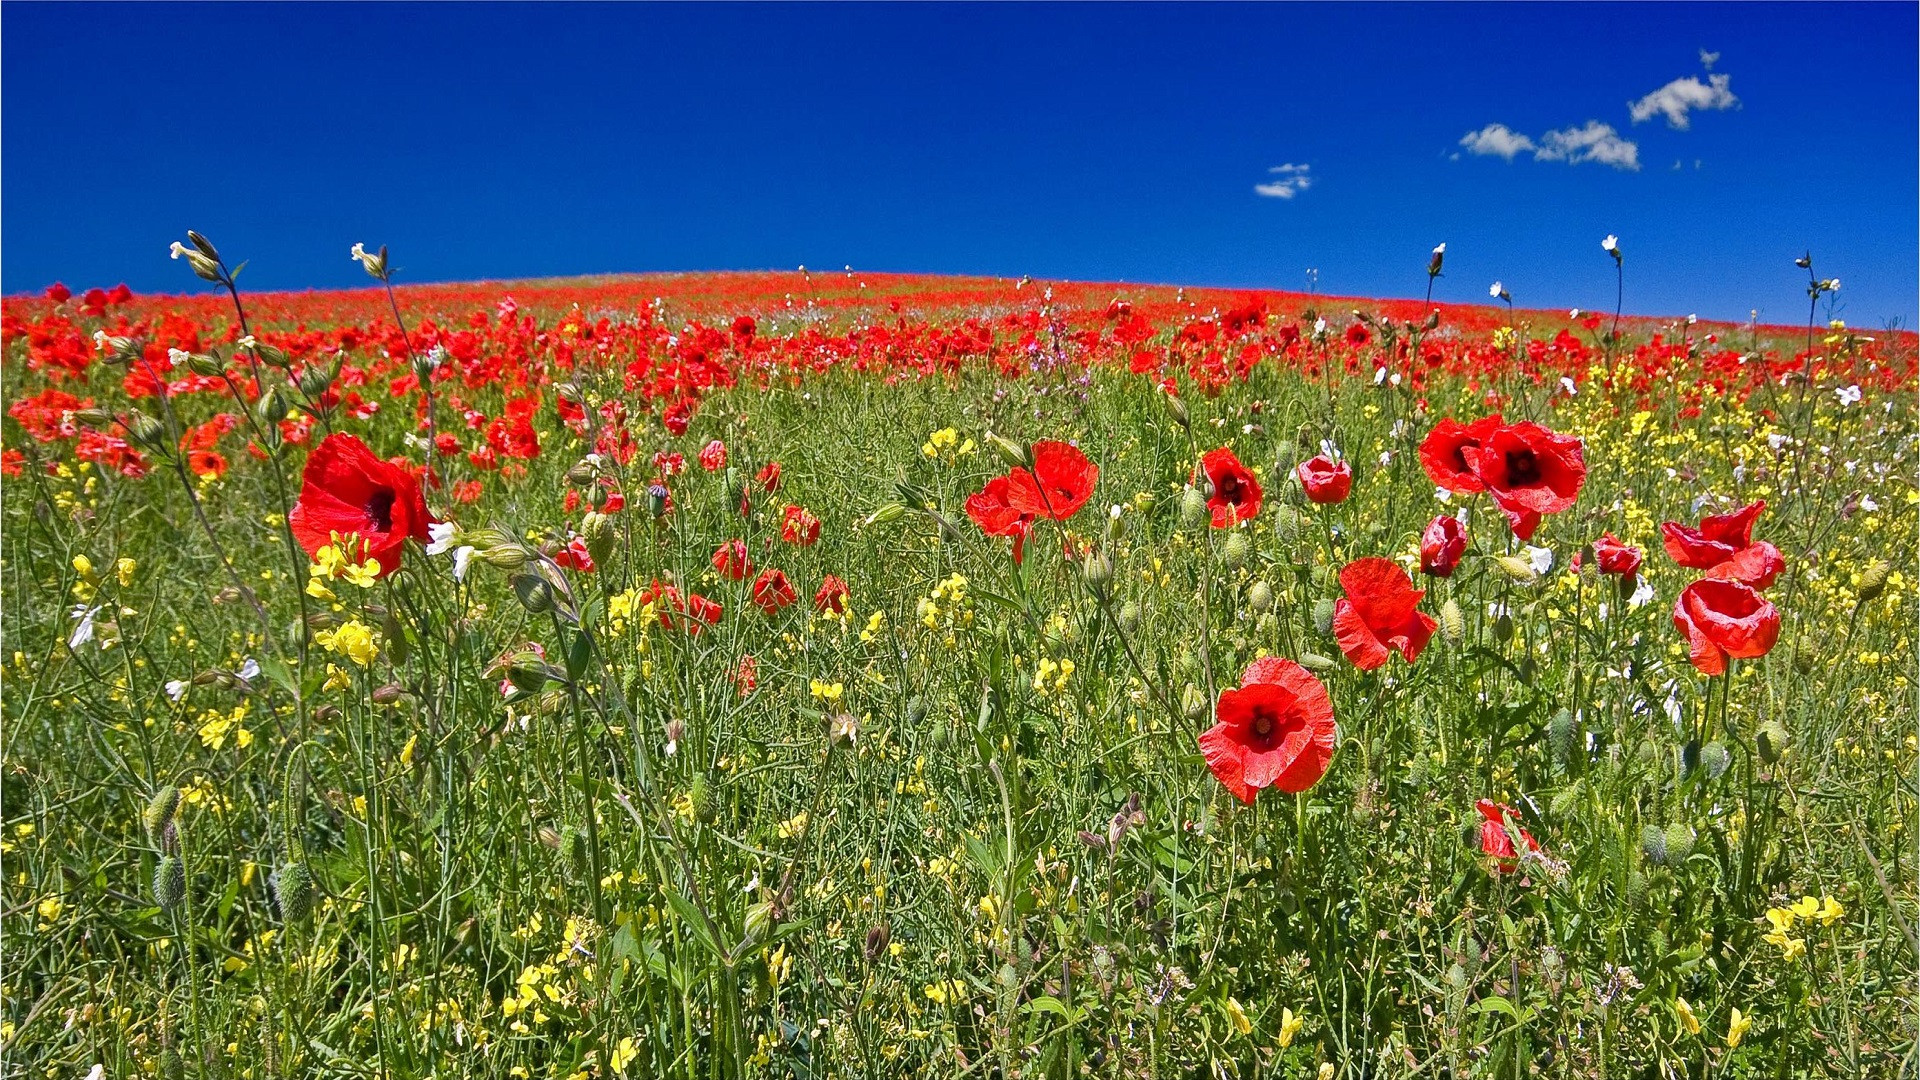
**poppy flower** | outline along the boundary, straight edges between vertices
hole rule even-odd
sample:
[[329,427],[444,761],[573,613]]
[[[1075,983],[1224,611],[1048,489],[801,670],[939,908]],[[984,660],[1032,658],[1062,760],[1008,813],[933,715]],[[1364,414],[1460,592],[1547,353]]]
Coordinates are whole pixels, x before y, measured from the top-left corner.
[[1527,830],[1517,825],[1518,813],[1511,807],[1485,799],[1476,801],[1476,808],[1482,818],[1479,837],[1482,852],[1495,860],[1493,868],[1495,873],[1509,873],[1517,869],[1519,857],[1508,822],[1515,821],[1513,828],[1517,830],[1522,842],[1530,852],[1539,852],[1540,846]]
[[1212,528],[1227,528],[1259,516],[1264,494],[1258,481],[1229,448],[1221,447],[1208,452],[1201,458],[1201,467],[1211,487],[1208,499]]
[[1643,562],[1642,552],[1636,547],[1622,543],[1609,532],[1593,544],[1596,565],[1601,573],[1631,577],[1637,574]]
[[1325,455],[1320,455],[1296,465],[1296,474],[1308,499],[1317,504],[1336,504],[1345,500],[1350,492],[1352,481],[1352,467],[1344,460],[1336,461]]
[[222,454],[212,450],[191,450],[188,456],[189,467],[195,476],[218,477],[224,475],[228,468],[228,462]]
[[843,615],[847,610],[851,599],[848,587],[844,580],[832,574],[826,576],[814,597],[814,605],[818,611]]
[[1784,558],[1775,546],[1762,540],[1745,548],[1727,560],[1707,570],[1706,577],[1737,581],[1761,590],[1769,588],[1785,567]]
[[1530,541],[1543,515],[1564,510],[1574,505],[1587,473],[1580,441],[1577,437],[1559,435],[1529,421],[1496,429],[1479,447],[1463,448],[1462,454],[1508,519],[1516,537]]
[[753,572],[747,547],[744,541],[739,539],[733,539],[725,542],[714,550],[711,560],[714,569],[723,577],[733,581],[740,581]]
[[310,557],[333,542],[334,534],[358,536],[362,555],[379,561],[381,577],[398,568],[406,539],[428,542],[428,526],[434,522],[427,512],[417,479],[407,471],[375,456],[360,439],[350,434],[329,434],[306,460],[301,491],[289,518],[290,530]]
[[56,282],[47,288],[45,293],[46,297],[56,305],[63,304],[73,295],[70,290],[60,282]]
[[1448,515],[1434,517],[1423,533],[1420,548],[1421,571],[1429,575],[1439,577],[1450,577],[1468,549],[1468,536],[1464,527],[1456,517]]
[[1014,539],[1013,554],[1016,562],[1021,562],[1024,544],[1036,515],[1032,508],[1040,499],[1029,474],[1022,468],[1012,472],[990,480],[982,490],[969,496],[964,505],[967,514],[985,535],[1010,537]]
[[761,572],[752,586],[752,601],[768,614],[773,614],[795,602],[798,595],[783,571],[770,568]]
[[572,537],[566,545],[558,550],[552,557],[555,565],[564,568],[576,570],[585,573],[595,572],[597,568],[584,539],[576,535]]
[[1464,452],[1469,449],[1477,449],[1503,422],[1500,415],[1496,414],[1464,425],[1449,417],[1438,422],[1421,443],[1418,453],[1423,469],[1438,487],[1459,494],[1472,494],[1485,490],[1485,485],[1475,473]]
[[1674,626],[1688,639],[1690,661],[1700,672],[1712,676],[1725,672],[1728,658],[1755,658],[1765,655],[1776,643],[1782,620],[1776,607],[1751,586],[1738,581],[1708,578],[1690,584],[1677,598],[1673,613]]
[[1251,805],[1259,789],[1271,786],[1288,793],[1305,792],[1327,772],[1337,739],[1333,707],[1324,685],[1294,661],[1270,657],[1256,661],[1245,670],[1240,688],[1223,690],[1216,706],[1216,724],[1197,739],[1210,770],[1228,791],[1243,802]]
[[702,467],[709,472],[716,472],[725,467],[727,462],[727,451],[723,442],[717,439],[709,442],[701,450],[698,455],[698,459]]
[[770,493],[777,491],[781,480],[782,466],[779,461],[770,461],[756,473],[755,480],[761,487],[763,491]]
[[1760,589],[1768,588],[1785,566],[1784,559],[1773,544],[1751,540],[1753,527],[1766,505],[1762,499],[1731,513],[1703,517],[1697,529],[1674,522],[1661,523],[1663,546],[1670,557],[1680,566],[1708,571],[1709,577],[1740,581]]
[[802,546],[809,546],[818,541],[821,527],[820,520],[803,507],[792,505],[784,507],[781,530],[781,539],[787,543]]
[[1427,643],[1438,623],[1416,608],[1425,591],[1414,588],[1410,576],[1396,563],[1385,558],[1369,557],[1350,562],[1338,575],[1345,595],[1336,602],[1332,629],[1343,654],[1361,670],[1373,670],[1387,663],[1393,650],[1398,650],[1408,663],[1414,662]]
[[1080,449],[1067,442],[1052,440],[1041,440],[1032,445],[1033,476],[1038,482],[1030,487],[1038,502],[1032,509],[1037,517],[1046,517],[1063,521],[1072,517],[1091,498],[1100,471]]

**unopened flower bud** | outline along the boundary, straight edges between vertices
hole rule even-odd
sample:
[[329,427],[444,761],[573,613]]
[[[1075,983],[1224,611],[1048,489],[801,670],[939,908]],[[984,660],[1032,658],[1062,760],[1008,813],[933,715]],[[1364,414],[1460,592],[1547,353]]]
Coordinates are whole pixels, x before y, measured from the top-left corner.
[[303,923],[313,912],[317,891],[310,871],[304,862],[294,861],[280,868],[270,878],[269,885],[284,921],[288,923]]
[[700,773],[695,776],[689,789],[688,796],[695,818],[703,824],[711,824],[717,819],[718,813],[717,799],[711,782],[706,774]]
[[532,614],[543,614],[553,610],[556,605],[552,587],[544,578],[532,573],[518,573],[513,576],[510,582],[517,598],[525,610]]
[[1183,492],[1180,507],[1181,522],[1188,527],[1198,527],[1207,522],[1210,516],[1206,495],[1196,486],[1188,485]]
[[1256,615],[1264,614],[1272,608],[1274,603],[1274,594],[1272,588],[1264,581],[1255,581],[1249,588],[1247,594],[1247,601],[1249,609]]
[[178,856],[166,855],[160,858],[154,874],[153,891],[155,901],[163,911],[172,912],[184,901],[186,893],[186,881],[183,861]]
[[1234,529],[1222,544],[1221,557],[1226,566],[1232,569],[1238,569],[1245,564],[1252,552],[1252,542],[1246,531],[1241,529]]
[[610,518],[606,514],[595,511],[585,515],[582,522],[581,533],[590,555],[596,564],[604,563],[613,553],[618,535]]
[[1875,559],[1861,572],[1859,585],[1855,595],[1860,603],[1871,602],[1883,593],[1891,572],[1891,565],[1885,559]]
[[168,785],[158,789],[150,799],[143,811],[142,820],[148,834],[156,843],[169,826],[173,824],[182,800],[182,794],[176,786]]
[[209,354],[199,353],[189,353],[186,362],[187,368],[194,374],[204,377],[217,378],[224,374],[225,364],[217,357]]
[[[405,691],[399,684],[389,683],[376,688],[371,695],[371,699],[374,704],[385,706],[396,704],[404,697]],[[388,641],[389,653],[391,653],[392,642]]]
[[220,257],[216,249],[207,238],[193,230],[187,230],[186,235],[189,241],[199,253],[217,262]]
[[309,367],[300,373],[297,379],[297,384],[301,392],[310,400],[317,400],[323,397],[329,390],[333,381],[333,375],[331,371],[318,367]]
[[268,388],[255,404],[255,415],[264,427],[270,427],[278,424],[289,415],[289,406],[283,393],[278,386]]
[[1450,598],[1440,607],[1439,622],[1443,635],[1450,645],[1458,646],[1463,641],[1465,633],[1465,622],[1463,614],[1457,602]]
[[1110,559],[1103,553],[1096,551],[1088,554],[1082,561],[1082,571],[1083,579],[1096,595],[1103,595],[1110,583],[1114,572]]
[[1516,555],[1507,554],[1496,557],[1496,564],[1503,576],[1513,583],[1525,586],[1531,585],[1539,581],[1539,576],[1531,564],[1526,558]]
[[984,438],[988,445],[1009,468],[1025,468],[1029,464],[1030,452],[1026,446],[994,432],[988,432]]
[[1322,635],[1331,634],[1336,605],[1334,600],[1323,597],[1315,601],[1312,610],[1313,623],[1317,631]]
[[480,557],[489,565],[504,571],[513,571],[521,569],[529,562],[530,556],[526,549],[518,544],[509,543],[487,548],[480,552]]
[[1338,666],[1331,658],[1312,652],[1304,652],[1297,658],[1301,666],[1312,672],[1319,673],[1325,673],[1333,670]]
[[1763,762],[1770,765],[1779,762],[1786,752],[1790,744],[1790,736],[1784,725],[1776,719],[1769,719],[1762,723],[1756,735],[1757,750]]
[[1190,428],[1191,424],[1190,413],[1183,400],[1173,393],[1165,393],[1163,397],[1168,411],[1173,420],[1183,428]]
[[194,273],[203,280],[218,284],[223,282],[223,275],[218,261],[198,251],[186,251],[185,257]]
[[575,487],[584,488],[593,484],[598,476],[598,471],[592,462],[583,460],[571,466],[566,473],[566,480]]

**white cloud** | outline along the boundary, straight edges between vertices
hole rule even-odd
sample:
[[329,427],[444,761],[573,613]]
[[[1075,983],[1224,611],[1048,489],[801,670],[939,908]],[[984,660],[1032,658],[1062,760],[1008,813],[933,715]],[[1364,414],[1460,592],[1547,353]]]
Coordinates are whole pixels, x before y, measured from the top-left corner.
[[1290,199],[1311,187],[1310,166],[1306,164],[1285,164],[1268,169],[1275,178],[1271,182],[1255,185],[1254,189],[1259,195],[1283,199]]
[[[1740,100],[1730,91],[1730,76],[1723,74],[1710,74],[1704,83],[1696,76],[1676,79],[1628,105],[1633,123],[1638,124],[1663,115],[1669,126],[1677,130],[1687,130],[1690,126],[1689,113],[1694,110],[1723,110],[1736,107]],[[1702,53],[1703,62],[1710,55],[1718,55]]]
[[1536,161],[1565,161],[1570,164],[1593,161],[1627,171],[1639,171],[1638,144],[1621,137],[1613,127],[1598,120],[1589,120],[1585,125],[1547,132],[1541,138],[1535,153]]
[[1721,56],[1721,52],[1710,52],[1703,47],[1699,49],[1699,57],[1704,68],[1710,72]]
[[1534,143],[1528,136],[1513,131],[1503,124],[1491,122],[1483,128],[1466,134],[1459,141],[1459,145],[1474,155],[1498,156],[1510,162],[1517,154],[1537,150]]

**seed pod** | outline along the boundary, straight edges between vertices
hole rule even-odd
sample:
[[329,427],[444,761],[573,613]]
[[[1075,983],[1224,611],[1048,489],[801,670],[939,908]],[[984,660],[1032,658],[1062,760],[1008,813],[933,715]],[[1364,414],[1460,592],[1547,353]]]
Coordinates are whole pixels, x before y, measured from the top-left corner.
[[1207,715],[1210,705],[1205,694],[1194,684],[1188,682],[1182,690],[1182,708],[1189,719],[1199,720]]
[[1569,766],[1574,760],[1579,749],[1580,733],[1579,726],[1570,710],[1563,708],[1555,713],[1548,725],[1548,741],[1555,760],[1564,767]]
[[1256,580],[1249,588],[1247,594],[1247,603],[1250,610],[1257,615],[1266,614],[1274,605],[1274,594],[1272,589],[1264,580]]
[[1495,560],[1497,568],[1507,579],[1519,585],[1528,586],[1535,584],[1540,578],[1529,561],[1521,557],[1511,554],[1498,556]]
[[583,518],[581,532],[590,555],[597,565],[605,563],[613,553],[618,536],[611,519],[605,513],[591,512]]
[[1648,861],[1656,865],[1665,865],[1668,860],[1668,854],[1665,831],[1658,826],[1649,824],[1642,829],[1641,846],[1642,852]]
[[1332,626],[1335,615],[1336,605],[1333,599],[1324,597],[1315,601],[1312,610],[1312,617],[1315,628],[1322,636],[1332,633]]
[[704,824],[711,824],[717,819],[718,811],[717,800],[712,784],[706,775],[703,773],[695,775],[688,793],[689,799],[695,818]]
[[290,923],[303,923],[310,915],[314,907],[317,890],[312,875],[305,863],[296,861],[279,868],[269,880],[270,889],[284,921]]
[[1251,540],[1245,530],[1236,529],[1230,533],[1221,549],[1222,560],[1230,569],[1238,569],[1245,564],[1252,551]]
[[590,871],[589,839],[584,830],[569,824],[560,833],[560,850],[568,865],[577,877],[584,878]]
[[1167,409],[1174,422],[1183,428],[1190,428],[1191,422],[1189,410],[1183,401],[1178,397],[1170,393],[1163,394]]
[[1142,614],[1140,605],[1134,601],[1128,601],[1122,605],[1118,615],[1118,620],[1122,630],[1131,632],[1138,627]]
[[1275,536],[1282,544],[1291,545],[1299,541],[1304,528],[1304,520],[1299,510],[1291,505],[1282,502],[1276,507],[1274,528]]
[[263,427],[271,427],[286,419],[290,410],[284,394],[278,386],[269,388],[256,403],[255,410],[256,419],[260,421]]
[[1700,765],[1710,780],[1717,780],[1727,772],[1732,762],[1731,755],[1726,746],[1718,741],[1706,743],[1700,753]]
[[196,276],[211,283],[222,283],[222,273],[218,261],[198,251],[186,251],[185,257]]
[[1675,821],[1665,828],[1665,853],[1669,865],[1678,866],[1683,864],[1693,849],[1696,837],[1694,830],[1687,824]]
[[1884,592],[1891,570],[1890,564],[1885,559],[1875,559],[1862,571],[1860,583],[1856,593],[1859,603],[1871,602]]
[[224,374],[225,364],[215,356],[201,353],[190,353],[185,364],[193,374],[210,378],[217,378]]
[[513,576],[510,582],[518,600],[529,613],[537,615],[546,613],[554,609],[555,603],[552,587],[540,576],[529,573],[520,573]]
[[551,670],[548,666],[529,657],[527,660],[517,660],[509,665],[506,677],[513,687],[525,694],[533,694],[541,690],[551,679]]
[[1457,647],[1463,642],[1466,628],[1463,614],[1457,602],[1450,598],[1442,604],[1439,613],[1439,622],[1442,633],[1448,643]]
[[172,912],[184,901],[186,890],[186,881],[183,861],[176,855],[165,855],[159,860],[154,874],[153,889],[155,900],[163,911]]
[[132,412],[127,422],[128,439],[138,447],[159,454],[165,454],[169,449],[164,426],[160,421],[143,413]]
[[574,487],[584,488],[594,483],[597,478],[598,471],[591,462],[582,460],[569,468],[566,474],[567,481]]
[[333,373],[325,368],[309,367],[300,373],[296,381],[301,392],[310,400],[316,401],[322,398],[329,390],[333,381]]
[[183,797],[177,787],[166,785],[157,790],[146,805],[142,815],[143,823],[150,838],[157,844],[160,838],[174,822]]
[[1180,516],[1182,524],[1190,528],[1198,527],[1208,522],[1210,518],[1206,495],[1196,486],[1188,485],[1182,493],[1180,508]]
[[1084,581],[1096,595],[1103,595],[1111,582],[1114,571],[1112,563],[1104,553],[1096,551],[1090,553],[1083,559],[1081,568]]
[[650,515],[656,519],[663,518],[667,512],[669,495],[669,491],[664,485],[656,483],[649,486],[647,491]]
[[1761,725],[1756,736],[1757,749],[1763,762],[1770,765],[1778,762],[1785,754],[1790,744],[1790,737],[1786,728],[1776,719],[1769,719]]
[[1313,652],[1302,652],[1298,659],[1298,663],[1304,668],[1312,672],[1323,673],[1334,670],[1337,666],[1336,662],[1329,658]]
[[1647,878],[1642,872],[1635,870],[1628,874],[1625,892],[1625,899],[1629,908],[1637,908],[1645,898],[1647,890]]
[[875,925],[867,932],[863,953],[868,962],[875,962],[886,952],[890,939],[890,927],[884,922]]

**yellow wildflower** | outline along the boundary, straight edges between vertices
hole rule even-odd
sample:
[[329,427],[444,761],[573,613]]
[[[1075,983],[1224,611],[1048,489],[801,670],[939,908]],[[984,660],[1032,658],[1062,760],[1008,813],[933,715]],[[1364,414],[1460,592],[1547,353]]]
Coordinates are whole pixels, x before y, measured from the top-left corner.
[[1743,1038],[1752,1025],[1751,1017],[1744,1016],[1739,1008],[1735,1007],[1731,1010],[1727,1041],[1729,1049],[1737,1048]]
[[1675,1010],[1689,1034],[1698,1035],[1701,1030],[1701,1025],[1696,1015],[1687,1001],[1683,998],[1678,998],[1675,1003]]
[[1225,1009],[1234,1029],[1241,1035],[1248,1035],[1252,1029],[1251,1022],[1240,1003],[1235,998],[1229,997],[1225,1004]]
[[1282,1019],[1278,1038],[1279,1046],[1283,1049],[1287,1048],[1303,1027],[1303,1019],[1295,1015],[1290,1008],[1283,1008]]

